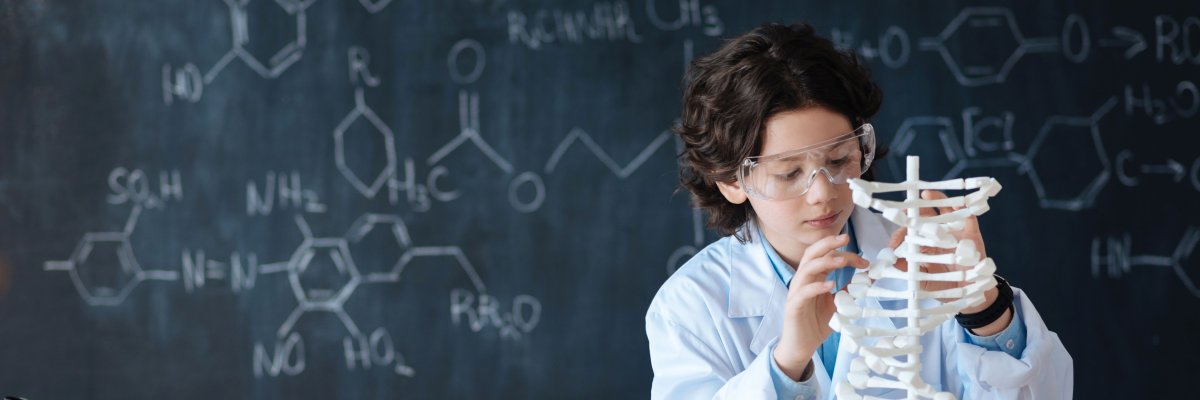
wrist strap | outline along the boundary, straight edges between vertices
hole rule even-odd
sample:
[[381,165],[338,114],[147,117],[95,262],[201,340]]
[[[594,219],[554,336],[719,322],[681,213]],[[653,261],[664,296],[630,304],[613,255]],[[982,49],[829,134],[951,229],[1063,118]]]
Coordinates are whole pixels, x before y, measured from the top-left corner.
[[961,326],[969,330],[984,327],[994,322],[1000,318],[1006,310],[1013,308],[1013,293],[1011,287],[1008,282],[999,275],[994,275],[997,282],[998,295],[994,302],[985,309],[976,313],[970,314],[957,314],[955,318]]

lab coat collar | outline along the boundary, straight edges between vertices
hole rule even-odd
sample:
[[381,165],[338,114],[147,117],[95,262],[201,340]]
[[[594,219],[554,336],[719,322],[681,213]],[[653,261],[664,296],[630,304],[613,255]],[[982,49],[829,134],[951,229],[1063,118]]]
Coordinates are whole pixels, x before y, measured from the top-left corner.
[[[750,350],[756,354],[760,353],[770,342],[778,337],[781,331],[783,319],[782,307],[786,300],[787,288],[776,276],[770,265],[766,255],[759,244],[754,240],[765,240],[757,235],[759,231],[752,221],[744,225],[742,233],[750,239],[744,243],[738,243],[730,253],[731,261],[730,292],[728,314],[729,318],[763,317],[750,344]],[[857,243],[866,258],[871,259],[888,243],[891,231],[881,216],[859,207],[854,207],[850,221],[854,226]]]
[[770,260],[759,242],[765,240],[761,235],[761,231],[752,219],[741,228],[741,236],[748,239],[744,242],[736,242],[730,254],[731,259],[730,294],[728,301],[728,316],[732,318],[740,318],[761,316],[766,314],[777,289],[783,288],[786,295],[786,288],[776,275],[771,266]]

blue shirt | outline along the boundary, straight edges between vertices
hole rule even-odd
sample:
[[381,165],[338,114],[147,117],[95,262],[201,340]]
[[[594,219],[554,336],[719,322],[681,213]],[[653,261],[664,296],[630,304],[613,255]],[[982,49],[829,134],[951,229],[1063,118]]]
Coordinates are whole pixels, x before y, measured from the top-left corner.
[[[1008,327],[993,336],[978,336],[965,329],[967,341],[990,351],[1002,351],[1015,358],[1020,358],[1026,343],[1026,330],[1014,307],[1014,314]],[[771,362],[771,378],[777,394],[780,398],[814,398],[817,392],[815,373],[811,374],[808,380],[799,382],[793,380],[784,374],[776,362]],[[784,285],[788,286],[795,273],[795,268],[784,261],[762,235],[760,227],[758,236],[774,271]],[[822,344],[815,355],[821,358],[829,376],[833,376],[840,336],[840,332],[834,331]],[[846,266],[830,272],[826,280],[835,281],[835,292],[849,283],[855,271],[854,267]],[[839,250],[858,254],[861,256],[851,223],[848,222],[843,232],[850,236],[849,244]]]

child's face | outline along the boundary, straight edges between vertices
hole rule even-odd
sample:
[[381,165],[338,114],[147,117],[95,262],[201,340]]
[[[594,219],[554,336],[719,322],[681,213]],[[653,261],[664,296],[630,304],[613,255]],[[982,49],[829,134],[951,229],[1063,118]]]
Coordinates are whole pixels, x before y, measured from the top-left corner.
[[[849,184],[833,184],[819,173],[806,194],[798,197],[782,200],[770,200],[747,196],[757,216],[757,221],[774,248],[795,263],[805,248],[821,238],[839,233],[850,216],[853,206]],[[846,117],[823,107],[810,107],[802,109],[784,112],[772,116],[766,123],[761,155],[771,155],[801,148],[833,139],[854,129]]]

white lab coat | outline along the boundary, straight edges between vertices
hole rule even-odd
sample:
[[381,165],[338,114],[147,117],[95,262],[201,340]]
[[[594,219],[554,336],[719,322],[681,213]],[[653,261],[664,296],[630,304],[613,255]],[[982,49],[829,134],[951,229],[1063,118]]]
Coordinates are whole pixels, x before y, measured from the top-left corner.
[[[651,392],[651,399],[699,399],[703,398],[764,399],[777,398],[771,378],[772,349],[780,334],[787,289],[774,273],[751,224],[743,229],[752,239],[743,244],[732,236],[723,238],[706,247],[671,276],[655,296],[646,314],[646,328],[654,377]],[[1027,296],[1014,286],[1015,306],[1026,328],[1027,342],[1020,360],[1000,351],[989,351],[966,341],[965,331],[953,318],[922,337],[922,379],[936,388],[953,393],[961,399],[1070,399],[1073,391],[1073,362],[1057,335],[1049,330]],[[887,244],[896,226],[879,215],[856,207],[851,219],[859,246],[865,258],[871,259]],[[846,340],[841,340],[833,377],[829,376],[819,357],[813,357],[814,371],[820,388],[818,399],[834,399],[831,382],[844,381],[852,354],[848,352]]]

